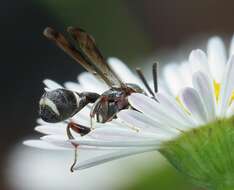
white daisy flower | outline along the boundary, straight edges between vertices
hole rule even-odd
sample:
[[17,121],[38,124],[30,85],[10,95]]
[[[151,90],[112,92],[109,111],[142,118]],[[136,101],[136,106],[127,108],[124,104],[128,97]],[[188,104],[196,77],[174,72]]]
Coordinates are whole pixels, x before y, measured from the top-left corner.
[[[40,148],[64,150],[74,150],[75,145],[81,155],[83,150],[105,150],[103,154],[89,158],[72,166],[74,170],[87,168],[116,159],[145,152],[158,150],[179,170],[183,173],[189,176],[200,184],[212,188],[225,189],[233,184],[229,181],[233,178],[234,171],[233,167],[234,159],[234,153],[230,152],[234,142],[232,136],[233,120],[229,119],[234,113],[233,93],[234,87],[234,38],[232,39],[228,60],[227,57],[225,47],[222,41],[219,37],[213,37],[208,42],[206,53],[198,49],[191,52],[188,60],[179,65],[173,63],[169,64],[164,68],[163,73],[164,77],[160,79],[164,85],[159,87],[159,92],[155,94],[155,99],[143,94],[134,93],[128,97],[129,102],[134,109],[128,109],[120,111],[117,115],[118,118],[104,124],[95,123],[95,128],[86,135],[81,136],[72,130],[73,139],[67,139],[67,123],[51,124],[39,121],[39,125],[36,130],[45,134],[40,140],[30,140],[23,142],[28,145]],[[78,91],[82,91],[86,90],[99,93],[109,89],[105,85],[95,79],[94,76],[88,73],[83,73],[78,78],[79,83],[68,82],[63,85],[68,89]],[[122,62],[115,58],[111,58],[108,62],[118,76],[125,82],[135,83],[141,86],[141,82]],[[85,107],[82,111],[76,114],[71,120],[79,124],[90,127],[89,118],[90,107]],[[45,80],[46,90],[51,90],[63,87],[50,80]],[[223,181],[218,184],[217,180]]]
[[[117,117],[127,125],[138,127],[144,127],[144,132],[151,128],[158,129],[157,135],[164,135],[165,138],[154,138],[159,142],[156,146],[161,153],[180,171],[198,184],[213,189],[232,189],[234,185],[232,182],[234,178],[234,171],[233,167],[234,159],[234,154],[232,148],[234,144],[233,127],[234,103],[234,42],[233,38],[231,44],[229,58],[227,58],[225,47],[221,39],[217,37],[213,37],[208,41],[207,54],[201,50],[193,50],[189,56],[188,62],[184,62],[180,65],[172,64],[166,66],[164,70],[165,81],[168,88],[169,94],[159,92],[155,95],[157,101],[142,94],[132,94],[128,99],[131,105],[136,110],[122,110]],[[153,144],[148,144],[149,148]]]

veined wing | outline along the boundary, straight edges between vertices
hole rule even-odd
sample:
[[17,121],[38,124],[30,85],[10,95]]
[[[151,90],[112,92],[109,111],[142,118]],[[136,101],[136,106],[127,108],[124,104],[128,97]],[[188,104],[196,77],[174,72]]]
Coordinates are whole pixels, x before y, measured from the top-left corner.
[[94,38],[82,29],[73,27],[68,27],[67,31],[70,33],[73,38],[78,44],[78,45],[82,52],[86,55],[93,65],[97,67],[103,74],[112,84],[112,86],[116,86],[121,87],[123,84],[116,74],[114,72],[109,66],[106,62],[106,61],[102,55],[95,42]]
[[74,46],[60,33],[51,28],[47,27],[44,31],[44,35],[48,38],[53,41],[63,50],[70,56],[80,64],[88,71],[93,74],[97,77],[102,80],[108,85],[111,87],[120,87],[124,85],[121,81],[111,69],[101,54],[96,45],[95,42],[91,36],[82,30],[81,29],[73,28],[69,27],[68,30],[69,32],[78,43],[78,49]]

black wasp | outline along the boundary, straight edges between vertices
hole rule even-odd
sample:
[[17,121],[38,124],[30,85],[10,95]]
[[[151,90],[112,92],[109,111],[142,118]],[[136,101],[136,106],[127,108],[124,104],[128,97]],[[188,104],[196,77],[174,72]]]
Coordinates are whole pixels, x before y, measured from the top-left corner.
[[[128,108],[129,106],[127,97],[132,93],[145,93],[143,89],[136,84],[124,83],[121,80],[109,66],[97,47],[94,38],[80,28],[68,27],[67,31],[72,37],[76,45],[73,45],[60,33],[49,27],[44,30],[44,35],[55,43],[71,57],[88,71],[98,78],[106,83],[111,88],[100,95],[92,92],[76,92],[64,89],[58,89],[45,92],[41,98],[39,105],[40,105],[39,114],[44,121],[52,123],[63,121],[68,119],[74,115],[87,105],[92,102],[93,104],[90,112],[91,122],[94,117],[99,122],[104,123],[113,119],[120,110]],[[73,138],[69,129],[70,129],[82,135],[85,135],[90,132],[90,128],[76,124],[71,121],[68,125],[68,137]],[[154,98],[154,93],[149,86],[144,77],[140,69],[137,69],[137,73],[148,91]],[[157,93],[157,64],[153,64],[153,69],[154,89]]]
[[[142,93],[146,94],[143,89],[136,84],[124,83],[121,80],[109,66],[97,47],[94,39],[83,30],[79,28],[69,27],[67,30],[76,44],[71,43],[60,33],[51,28],[47,27],[44,31],[44,35],[49,39],[53,41],[71,57],[88,71],[108,85],[110,88],[101,95],[93,92],[76,92],[64,89],[58,89],[50,91],[46,91],[42,96],[39,103],[39,114],[42,119],[47,122],[54,123],[66,120],[70,118],[90,103],[92,103],[90,114],[91,119],[96,118],[97,122],[104,123],[113,119],[120,110],[128,108],[129,106],[127,97],[132,93]],[[74,138],[71,132],[71,130],[83,136],[89,133],[91,129],[89,127],[83,126],[73,122],[68,122],[67,129],[67,135],[70,140]],[[137,73],[146,88],[156,101],[155,95],[145,79],[140,69],[137,69]],[[154,91],[157,92],[158,87],[157,84],[157,64],[153,64],[153,70]],[[72,172],[77,160],[77,149],[78,145],[73,144],[75,148],[75,159],[71,167]]]

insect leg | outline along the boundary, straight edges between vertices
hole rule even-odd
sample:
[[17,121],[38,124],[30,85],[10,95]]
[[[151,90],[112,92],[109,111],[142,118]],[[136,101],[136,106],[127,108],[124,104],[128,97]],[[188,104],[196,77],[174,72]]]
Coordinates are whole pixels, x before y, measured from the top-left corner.
[[71,130],[81,135],[82,136],[86,135],[87,134],[91,131],[89,127],[84,126],[73,122],[69,122],[67,126],[67,135],[69,139],[74,139],[73,135],[72,135],[70,130]]
[[[66,129],[68,138],[70,140],[74,139],[74,137],[71,132],[71,130],[72,130],[78,133],[82,136],[83,136],[89,133],[90,132],[90,128],[77,124],[73,122],[69,122]],[[73,172],[74,172],[74,166],[76,165],[78,156],[78,147],[79,145],[72,143],[72,144],[74,147],[74,160],[70,168],[70,171]]]
[[[78,158],[77,154],[78,150],[78,145],[77,145],[73,143],[71,143],[74,147],[74,160],[70,168],[70,171],[73,172],[74,172],[74,166],[76,165],[77,161],[77,156]],[[67,132],[68,139],[70,140],[74,139],[74,137],[71,132],[70,129],[74,128],[73,127],[73,123],[68,123],[66,130]]]
[[[93,127],[93,120],[96,114],[97,118],[98,120],[98,115],[100,114],[98,114],[101,108],[102,104],[102,102],[108,102],[108,97],[106,96],[100,96],[98,100],[93,104],[90,112],[90,120],[91,130]],[[98,121],[101,122],[103,121]]]
[[76,165],[78,158],[78,145],[74,146],[74,160],[71,166],[70,167],[70,171],[73,172],[74,172],[74,166]]
[[93,120],[95,116],[95,115],[99,109],[100,108],[100,104],[101,98],[99,98],[93,105],[91,108],[90,115],[90,125],[92,130],[93,128]]
[[96,112],[97,117],[97,121],[102,123],[106,123],[105,122],[110,120],[111,116],[112,116],[111,109],[108,108],[111,108],[111,104],[108,99],[108,97],[105,97],[105,99],[104,97],[100,103],[100,104],[97,114]]

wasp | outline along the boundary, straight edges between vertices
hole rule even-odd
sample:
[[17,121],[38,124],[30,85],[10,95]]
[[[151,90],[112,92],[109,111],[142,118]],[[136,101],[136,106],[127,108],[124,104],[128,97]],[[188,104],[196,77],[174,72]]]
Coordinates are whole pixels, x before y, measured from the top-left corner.
[[[39,102],[39,115],[45,122],[54,123],[63,121],[67,122],[67,120],[73,116],[90,103],[92,104],[90,114],[91,122],[95,117],[97,122],[103,123],[110,121],[116,117],[116,115],[120,110],[129,108],[128,96],[134,93],[140,93],[147,94],[141,87],[136,84],[124,83],[110,67],[102,55],[95,42],[94,38],[82,29],[68,26],[67,31],[71,36],[75,43],[73,44],[66,39],[63,34],[60,33],[49,27],[47,27],[42,34],[52,41],[60,48],[78,63],[83,66],[86,70],[105,83],[109,86],[109,89],[101,94],[99,94],[92,92],[77,92],[64,89],[57,89],[50,91],[46,91],[42,96]],[[156,101],[155,94],[158,90],[157,79],[157,63],[154,63],[152,69],[154,85],[154,92],[150,87],[140,69],[136,69],[138,75],[147,90]],[[88,134],[92,128],[92,122],[91,124],[91,128],[77,124],[71,121],[67,125],[67,135],[69,139],[74,139],[71,130],[83,136]],[[74,144],[75,150],[75,160],[71,167],[72,172],[77,160],[77,147],[79,146]]]
[[[46,91],[42,96],[39,103],[39,114],[42,119],[47,122],[53,123],[67,120],[77,113],[83,108],[92,102],[92,106],[90,112],[91,122],[95,117],[97,122],[104,123],[113,119],[120,110],[125,109],[129,107],[128,99],[127,97],[133,93],[142,93],[146,94],[144,90],[136,84],[126,83],[122,82],[120,79],[110,67],[98,48],[93,37],[83,30],[79,28],[72,27],[68,27],[67,31],[71,36],[75,43],[74,45],[65,38],[64,35],[49,27],[44,30],[44,35],[50,40],[51,40],[77,62],[83,66],[86,70],[105,83],[109,86],[109,89],[101,94],[93,93],[95,92],[76,92],[64,89],[58,89],[50,91]],[[137,73],[151,95],[154,96],[154,93],[150,87],[140,69],[137,69]],[[80,126],[73,123],[68,124],[69,128],[74,129],[74,127],[80,127],[83,136],[91,131],[84,126]],[[154,91],[157,92],[157,64],[153,64]]]

